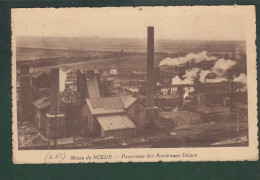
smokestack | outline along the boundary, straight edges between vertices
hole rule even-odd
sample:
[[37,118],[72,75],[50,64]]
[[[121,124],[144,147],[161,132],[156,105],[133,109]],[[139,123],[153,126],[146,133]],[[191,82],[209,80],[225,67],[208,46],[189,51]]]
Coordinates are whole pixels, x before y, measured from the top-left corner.
[[159,108],[157,107],[155,107],[154,99],[154,95],[155,87],[154,89],[155,83],[154,56],[154,27],[148,27],[147,49],[147,71],[146,90],[146,119],[150,124],[151,122],[152,127],[155,127],[157,123],[159,112]]
[[154,99],[154,63],[154,27],[148,27],[147,46],[147,73],[146,90],[146,106],[149,107],[153,107],[155,106]]
[[51,82],[50,97],[51,101],[50,106],[50,112],[46,114],[47,121],[49,125],[46,127],[48,127],[47,132],[47,136],[49,140],[54,139],[54,144],[57,144],[57,139],[66,137],[66,123],[65,116],[60,112],[60,108],[59,81],[59,70],[58,68],[54,68],[52,69],[51,70]]
[[50,95],[51,101],[50,108],[50,112],[49,114],[51,115],[60,114],[60,105],[59,88],[59,69],[55,68],[51,69],[51,84]]
[[21,66],[20,72],[21,76],[20,79],[21,95],[20,93],[21,99],[21,108],[22,120],[25,121],[30,121],[31,117],[31,107],[30,84],[29,66],[28,64],[25,64]]

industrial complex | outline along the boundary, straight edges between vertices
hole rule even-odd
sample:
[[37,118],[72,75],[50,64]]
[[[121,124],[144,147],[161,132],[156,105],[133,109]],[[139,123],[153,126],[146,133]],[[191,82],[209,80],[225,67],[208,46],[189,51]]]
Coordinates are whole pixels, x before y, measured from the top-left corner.
[[[155,147],[187,147],[210,146],[248,146],[248,113],[246,84],[240,80],[243,76],[231,70],[219,67],[219,62],[228,63],[233,66],[232,62],[224,59],[205,56],[199,62],[195,59],[187,60],[179,58],[162,60],[159,66],[155,64],[155,52],[154,27],[147,27],[147,52],[146,67],[144,72],[133,70],[129,72],[120,71],[117,64],[112,64],[108,67],[99,66],[87,68],[69,68],[53,67],[46,71],[30,72],[30,64],[24,62],[19,68],[17,91],[17,106],[19,142],[19,149],[43,149],[110,148]],[[178,61],[185,62],[179,65]],[[121,66],[124,62],[118,62]]]

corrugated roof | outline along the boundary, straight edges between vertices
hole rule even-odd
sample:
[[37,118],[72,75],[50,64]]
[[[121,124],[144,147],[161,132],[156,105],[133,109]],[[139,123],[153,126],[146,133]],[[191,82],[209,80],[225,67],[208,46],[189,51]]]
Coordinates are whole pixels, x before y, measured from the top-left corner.
[[135,98],[131,96],[120,96],[120,97],[125,109],[129,107],[135,102],[136,102],[137,98]]
[[107,97],[91,98],[87,98],[86,100],[92,114],[96,115],[99,114],[103,114],[120,113],[125,112],[125,109],[129,108],[133,103],[137,101],[137,98],[136,98],[129,96],[120,96],[116,97]]
[[116,113],[120,113],[124,112],[124,106],[120,98],[121,97],[103,97],[99,98],[86,99],[88,105],[92,114],[96,115],[99,114],[107,114]]
[[136,128],[136,127],[132,121],[125,115],[106,115],[104,116],[98,116],[97,119],[103,130],[106,131],[122,129],[125,129]]
[[99,86],[97,79],[90,79],[92,80],[87,80],[87,86],[89,97],[90,98],[96,98],[101,97]]
[[50,97],[43,97],[33,102],[32,104],[39,109],[42,109],[50,105]]

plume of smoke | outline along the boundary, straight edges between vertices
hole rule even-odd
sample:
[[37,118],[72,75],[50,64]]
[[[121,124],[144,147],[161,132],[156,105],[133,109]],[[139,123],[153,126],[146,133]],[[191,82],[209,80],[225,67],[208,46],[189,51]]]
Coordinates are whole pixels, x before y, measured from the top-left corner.
[[218,75],[220,77],[225,75],[226,71],[232,67],[236,64],[236,62],[228,59],[229,60],[225,60],[224,58],[219,59],[217,60],[212,68],[212,71]]
[[185,93],[183,95],[183,99],[185,99],[190,95],[188,94],[195,91],[195,88],[193,87],[189,88],[185,87],[184,90]]
[[[195,69],[188,72],[187,73],[188,75],[186,76],[188,77],[183,80],[178,76],[177,75],[173,78],[172,79],[172,85],[188,84],[193,84],[193,79],[192,81],[193,74],[197,73],[197,69],[193,68]],[[185,87],[184,90],[183,99],[186,99],[189,95],[190,92],[194,91],[194,88],[189,88]]]
[[[236,63],[237,62],[227,59],[229,60],[222,58],[217,60],[212,68],[208,70],[201,70],[200,73],[200,82],[204,83],[207,82],[220,82],[227,81],[229,80],[225,77],[227,70],[228,70],[233,67]],[[205,78],[211,73],[215,75],[215,78],[209,79]]]
[[187,78],[183,80],[177,75],[173,78],[172,79],[172,80],[171,84],[174,85],[187,84],[191,84],[194,82],[188,79]]
[[169,57],[162,60],[159,65],[160,67],[163,66],[176,66],[187,63],[188,62],[193,61],[194,63],[198,63],[202,61],[210,61],[218,59],[214,56],[208,56],[208,52],[207,51],[203,51],[196,54],[194,53],[190,53],[183,57],[173,58],[169,58]]
[[209,70],[202,70],[201,69],[200,73],[199,77],[200,75],[199,81],[203,83],[206,81],[206,76],[213,71]]
[[[229,80],[225,77],[227,70],[228,70],[233,67],[236,63],[235,61],[230,60],[226,60],[222,58],[218,60],[217,60],[212,68],[208,70],[203,70],[199,68],[195,68],[189,69],[185,71],[185,75],[181,76],[185,79],[181,80],[180,77],[176,76],[172,79],[172,85],[181,84],[191,84],[193,83],[195,79],[200,79],[198,80],[202,83],[209,82],[218,82],[227,81]],[[206,77],[211,73],[215,75],[215,77],[213,78],[207,79]]]
[[186,79],[187,79],[193,83],[195,79],[199,78],[199,72],[202,70],[198,68],[191,68],[193,69],[189,69],[185,71],[185,75],[181,76]]
[[234,78],[233,82],[234,81],[235,82],[239,82],[245,85],[247,85],[247,78],[246,74],[243,73],[238,76],[239,77]]
[[206,82],[213,83],[221,82],[228,81],[228,79],[224,78],[216,78],[212,79],[206,79]]
[[[161,61],[159,65],[160,66],[177,66],[181,64],[184,64],[190,61],[196,63],[198,63],[202,61],[215,61],[213,67],[209,69],[192,68],[185,71],[185,75],[183,75],[181,79],[179,76],[175,76],[172,80],[171,84],[173,85],[188,84],[193,84],[195,80],[199,80],[202,83],[209,82],[213,83],[218,82],[228,81],[226,72],[233,67],[236,63],[235,61],[228,59],[226,59],[222,58],[218,59],[214,56],[208,56],[208,55],[207,51],[203,51],[197,54],[191,53],[190,53],[183,57],[177,58],[167,58]],[[236,78],[235,78],[237,82],[240,81],[245,82],[246,80],[246,76],[247,75],[243,74]],[[185,92],[183,96],[184,99],[187,98],[190,92],[190,89],[186,88],[185,87]]]
[[240,89],[239,90],[243,92],[245,92],[247,89],[247,78],[246,74],[243,73],[238,76],[239,77],[234,78],[233,82],[234,81],[235,82],[239,82],[243,84],[243,87]]

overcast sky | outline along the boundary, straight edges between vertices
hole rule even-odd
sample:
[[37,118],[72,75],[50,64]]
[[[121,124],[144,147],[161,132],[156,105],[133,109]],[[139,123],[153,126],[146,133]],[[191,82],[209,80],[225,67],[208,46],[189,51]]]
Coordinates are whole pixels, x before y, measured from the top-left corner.
[[147,36],[146,30],[147,26],[155,26],[155,38],[160,39],[190,39],[213,40],[245,40],[245,24],[242,7],[232,6],[226,8],[220,7],[159,7],[153,8],[149,7],[135,8],[131,7],[125,8],[64,8],[56,9],[52,8],[32,9],[16,9],[12,10],[12,14],[13,30],[15,35],[32,36],[37,36],[82,37],[90,37],[94,36],[103,37],[143,38]]

